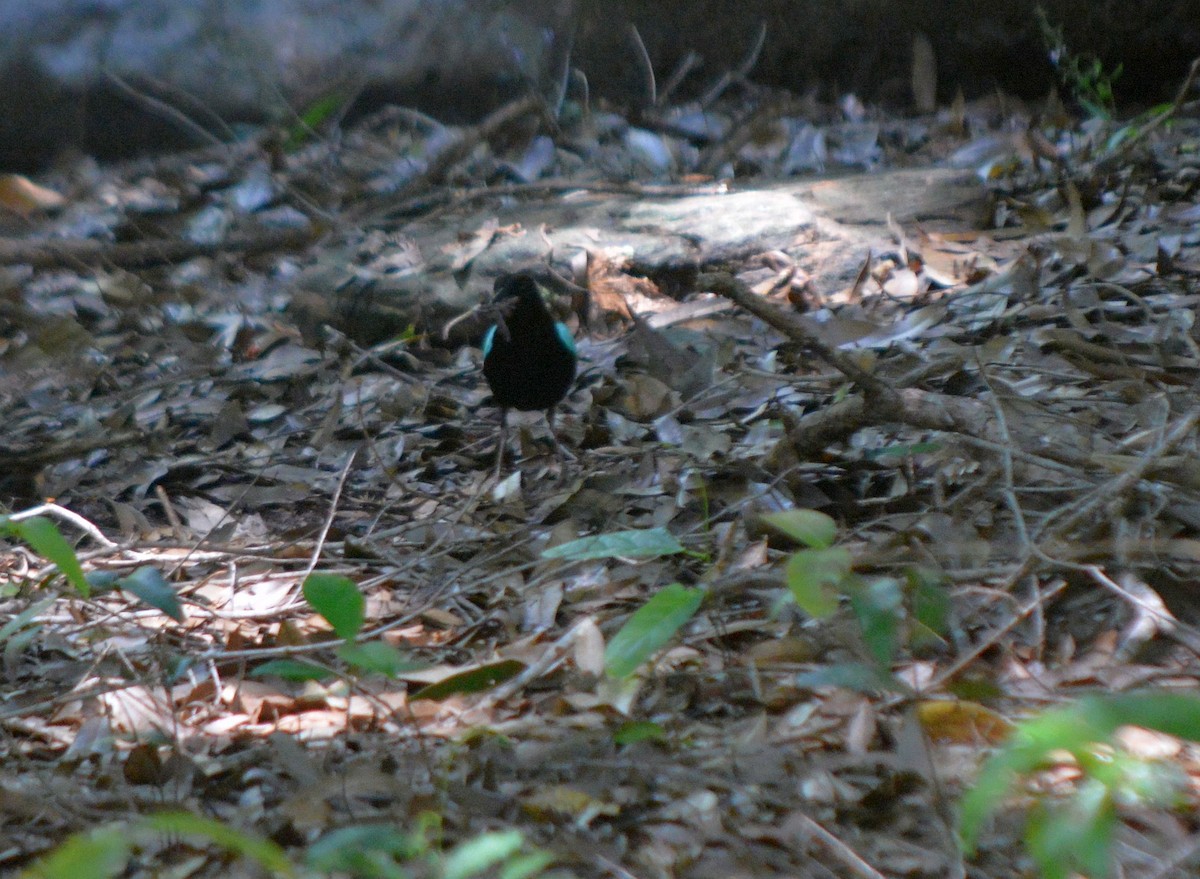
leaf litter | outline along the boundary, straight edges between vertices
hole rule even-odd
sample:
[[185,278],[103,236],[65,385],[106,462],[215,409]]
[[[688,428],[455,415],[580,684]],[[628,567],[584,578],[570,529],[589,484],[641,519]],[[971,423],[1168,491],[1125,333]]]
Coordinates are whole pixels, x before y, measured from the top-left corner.
[[[766,100],[753,139],[741,142],[712,107],[667,112],[673,135],[598,117],[583,146],[539,136],[507,154],[500,131],[533,111],[518,103],[471,129],[452,129],[398,109],[270,163],[246,146],[107,169],[77,168],[50,188],[23,182],[10,209],[27,239],[3,241],[3,488],[13,510],[42,508],[73,538],[85,572],[136,588],[70,591],[46,559],[11,539],[0,582],[5,693],[0,705],[0,866],[20,867],[70,834],[174,804],[297,847],[335,828],[441,815],[447,842],[500,826],[520,828],[572,874],[674,876],[835,874],[941,876],[962,868],[946,815],[982,757],[1029,710],[1094,689],[1195,688],[1200,477],[1196,472],[1196,345],[1195,118],[1152,130],[1119,162],[1085,129],[1037,128],[1053,159],[1002,133],[983,108],[958,108],[973,139],[932,117],[911,149],[912,120],[866,119],[852,103],[817,126]],[[570,460],[556,461],[544,432],[521,430],[519,464],[498,493],[489,483],[494,433],[470,321],[447,343],[439,329],[478,302],[457,281],[496,248],[546,237],[534,226],[467,221],[469,206],[554,197],[553,190],[667,192],[663,179],[710,170],[738,179],[815,168],[928,162],[942,156],[980,168],[992,202],[984,225],[893,222],[884,203],[865,206],[886,233],[846,283],[827,283],[820,240],[769,240],[725,265],[640,266],[599,246],[543,259],[578,331],[584,363],[559,425]],[[826,590],[806,613],[789,588],[789,564],[811,579],[785,516],[825,533],[823,512],[863,588],[848,599]],[[704,602],[673,640],[651,629],[652,660],[606,677],[605,648],[655,595]],[[336,633],[300,594],[311,572],[355,582],[366,602]],[[1003,824],[975,857],[988,876],[1024,875]],[[418,661],[384,675],[346,672],[369,640]],[[1165,814],[1135,842],[1147,855],[1187,838],[1184,817]],[[911,600],[924,577],[949,604],[939,631]],[[442,223],[446,234],[434,249],[405,234],[405,217]],[[374,301],[385,286],[429,293],[416,310]],[[304,663],[311,679],[253,674],[267,663]],[[1175,744],[1163,753],[1195,775],[1195,748]],[[221,875],[222,859],[199,857],[190,875]]]

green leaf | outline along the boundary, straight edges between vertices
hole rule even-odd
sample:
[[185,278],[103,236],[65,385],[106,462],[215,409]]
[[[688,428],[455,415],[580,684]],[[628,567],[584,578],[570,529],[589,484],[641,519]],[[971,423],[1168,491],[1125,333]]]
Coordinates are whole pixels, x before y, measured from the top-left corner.
[[139,598],[143,602],[157,609],[178,622],[185,622],[186,616],[175,591],[156,568],[149,566],[143,566],[116,581],[116,585]]
[[319,127],[345,105],[345,96],[337,93],[333,93],[318,99],[300,114],[298,123],[289,128],[282,148],[287,152],[293,152],[312,138]]
[[300,118],[304,124],[314,129],[333,116],[336,111],[345,103],[345,97],[338,93],[332,93],[320,98],[309,106],[303,113]]
[[794,509],[766,514],[761,518],[765,523],[800,543],[816,549],[821,549],[831,546],[836,536],[836,523],[831,517],[811,509]]
[[704,596],[703,589],[688,588],[678,583],[672,583],[661,590],[634,613],[607,645],[605,653],[605,668],[608,676],[619,679],[630,676],[651,656],[660,649],[689,621],[699,608]]
[[902,457],[906,458],[914,455],[930,453],[940,450],[944,445],[937,442],[923,442],[911,444],[899,444],[880,448],[863,450],[863,457],[867,460],[875,460]]
[[1200,741],[1200,699],[1185,694],[1165,693],[1132,693],[1116,696],[1093,696],[1064,707],[1044,712],[1019,724],[1009,744],[986,762],[975,784],[961,802],[959,832],[967,851],[972,848],[986,819],[1003,804],[1009,790],[1017,780],[1042,766],[1053,751],[1068,750],[1084,767],[1093,763],[1094,745],[1108,741],[1121,725],[1135,725],[1194,741]]
[[113,828],[105,828],[97,831],[72,835],[52,852],[38,861],[23,875],[29,879],[104,879],[109,879],[124,871],[129,857],[129,843],[124,832]]
[[516,829],[482,834],[466,841],[455,847],[444,860],[442,868],[442,878],[447,879],[467,879],[490,871],[493,867],[519,852],[524,843],[523,834]]
[[33,517],[25,520],[8,520],[5,524],[8,531],[27,543],[36,552],[55,564],[68,581],[82,597],[87,598],[90,594],[90,588],[74,550],[51,520],[43,517]]
[[425,668],[428,664],[410,659],[392,645],[382,641],[372,641],[361,644],[347,643],[339,648],[338,655],[348,663],[365,672],[382,674],[394,678],[405,672]]
[[666,528],[658,527],[650,529],[623,531],[583,538],[546,549],[540,554],[544,558],[577,561],[617,557],[632,558],[651,558],[681,553],[686,550]]
[[1107,698],[1099,696],[1095,699],[1110,702],[1108,710],[1112,713],[1111,722],[1119,726],[1128,724],[1146,728],[1196,742],[1200,742],[1200,699],[1190,695],[1179,693],[1133,693]]
[[812,671],[798,674],[794,680],[797,687],[812,689],[827,687],[837,687],[863,693],[898,692],[908,695],[910,691],[900,681],[880,667],[863,663],[839,663],[834,665],[824,666]]
[[314,842],[306,851],[305,862],[310,868],[324,874],[339,872],[354,875],[372,875],[354,868],[371,862],[372,856],[377,855],[392,860],[404,861],[420,855],[425,848],[410,834],[405,833],[389,825],[359,825],[342,828],[328,832]]
[[333,673],[328,669],[306,662],[289,659],[276,659],[264,663],[251,670],[250,675],[254,677],[276,676],[291,681],[319,681],[333,677]]
[[961,801],[958,832],[965,853],[972,854],[987,818],[1003,804],[1009,791],[1018,778],[1018,774],[1011,765],[1011,761],[997,757],[987,762],[973,785]]
[[525,669],[525,665],[517,660],[504,660],[456,674],[419,690],[410,697],[410,702],[425,699],[439,700],[447,698],[453,695],[470,694],[486,691],[515,676]]
[[527,879],[541,874],[555,859],[553,855],[544,851],[535,851],[511,857],[498,872],[497,879]]
[[897,581],[891,578],[882,577],[871,580],[860,588],[849,589],[851,605],[859,622],[865,644],[873,659],[882,667],[889,667],[895,654],[900,624],[903,613],[903,594]]
[[803,550],[791,555],[786,568],[786,583],[796,603],[807,613],[815,619],[821,619],[832,615],[838,608],[838,593],[832,588],[838,586],[850,571],[851,563],[849,552],[844,547],[831,547],[822,549]]
[[329,622],[338,636],[347,640],[353,639],[360,631],[365,620],[365,599],[355,583],[345,576],[322,574],[310,574],[303,584],[303,595],[316,612]]
[[[24,610],[0,627],[0,644],[3,644],[24,628],[30,627],[35,618],[51,606],[58,598],[51,596],[30,606]],[[40,626],[32,626],[34,630],[40,629]]]
[[941,576],[935,572],[924,569],[911,569],[906,573],[911,599],[914,619],[930,633],[937,636],[943,636],[949,629],[950,605],[949,595]]
[[982,677],[970,676],[964,676],[947,682],[945,686],[948,693],[963,701],[982,702],[994,701],[1005,695],[1004,689],[991,680]]
[[622,725],[613,734],[613,741],[619,745],[628,745],[644,741],[658,741],[665,740],[666,734],[662,726],[656,723],[648,721],[632,721]]
[[117,572],[108,570],[93,570],[87,572],[85,576],[92,594],[101,594],[118,588],[117,581],[121,578]]
[[1066,879],[1078,871],[1097,879],[1112,874],[1112,848],[1117,822],[1116,812],[1109,789],[1090,779],[1064,804],[1049,808],[1039,802],[1032,812],[1026,826],[1025,840],[1030,853],[1047,879]]
[[140,825],[157,833],[181,834],[206,839],[228,852],[255,861],[269,872],[284,876],[294,876],[293,866],[282,849],[272,841],[234,828],[215,820],[185,812],[164,812],[144,818]]

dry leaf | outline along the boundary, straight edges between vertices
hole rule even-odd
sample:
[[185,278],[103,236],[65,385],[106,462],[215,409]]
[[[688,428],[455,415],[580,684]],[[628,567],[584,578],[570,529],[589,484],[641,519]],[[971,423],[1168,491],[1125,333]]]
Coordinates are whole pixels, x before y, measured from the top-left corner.
[[937,742],[963,744],[998,744],[1006,740],[1013,728],[1010,722],[995,712],[977,703],[968,701],[926,700],[917,705],[917,714],[922,726],[931,740]]
[[602,816],[613,817],[620,814],[620,807],[614,803],[601,801],[578,789],[565,785],[553,785],[522,799],[522,809],[538,820],[557,820],[568,819],[578,827],[586,827],[596,818]]
[[587,283],[593,309],[599,311],[607,323],[611,323],[610,315],[624,321],[632,321],[633,317],[628,301],[629,297],[660,297],[661,293],[653,282],[624,273],[625,261],[599,251],[588,250],[587,263]]
[[0,206],[22,216],[27,216],[39,211],[50,211],[65,205],[65,198],[58,193],[34,183],[24,176],[15,174],[0,175]]

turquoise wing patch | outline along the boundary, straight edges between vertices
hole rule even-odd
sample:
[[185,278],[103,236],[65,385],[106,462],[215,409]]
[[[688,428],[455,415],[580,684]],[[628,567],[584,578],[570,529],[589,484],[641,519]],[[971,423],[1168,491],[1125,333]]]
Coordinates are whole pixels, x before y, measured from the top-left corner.
[[[563,322],[555,322],[555,328],[559,339],[568,350],[573,354],[577,353],[575,341],[570,329]],[[490,335],[485,341],[485,345],[490,343]],[[487,348],[485,346],[485,357]]]
[[482,340],[482,353],[486,359],[492,348],[495,334],[498,326],[494,325],[487,329]]

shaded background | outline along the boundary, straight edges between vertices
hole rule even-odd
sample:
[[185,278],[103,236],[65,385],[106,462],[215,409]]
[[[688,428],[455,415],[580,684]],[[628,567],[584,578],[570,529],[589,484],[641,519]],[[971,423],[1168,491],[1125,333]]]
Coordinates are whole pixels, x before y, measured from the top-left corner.
[[[635,25],[661,83],[689,52],[701,60],[677,94],[699,93],[748,54],[761,27],[767,34],[751,77],[756,83],[829,100],[847,92],[903,110],[908,100],[912,35],[926,34],[935,52],[940,102],[948,102],[960,88],[968,99],[999,89],[1028,99],[1046,94],[1054,80],[1031,0],[982,5],[943,0],[760,0],[663,4],[641,0],[545,0],[538,2],[467,2],[459,0],[255,0],[180,4],[171,0],[33,0],[0,5],[0,171],[35,171],[61,153],[80,150],[106,159],[236,138],[239,123],[286,123],[327,95],[344,101],[348,119],[390,102],[405,103],[451,123],[479,117],[502,101],[531,90],[554,94],[569,67],[582,71],[593,98],[627,107],[644,99],[646,76],[630,27]],[[1060,23],[1072,52],[1095,54],[1108,71],[1122,64],[1117,97],[1130,108],[1167,99],[1200,49],[1200,0],[1146,0],[1121,3],[1048,0],[1044,6],[1050,21]]]

